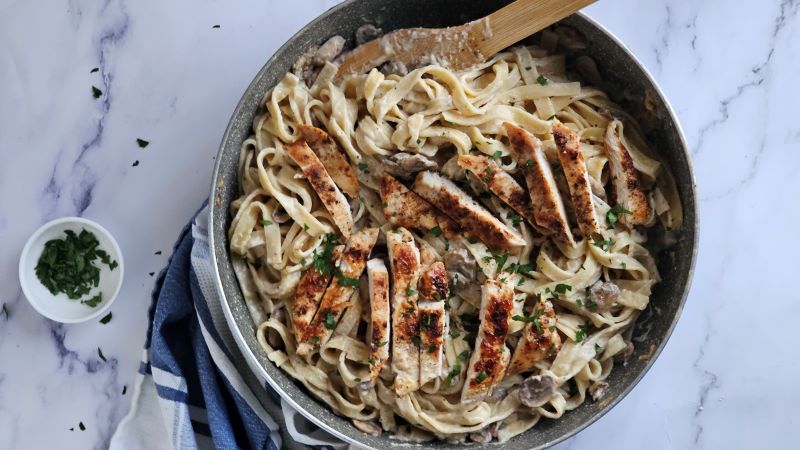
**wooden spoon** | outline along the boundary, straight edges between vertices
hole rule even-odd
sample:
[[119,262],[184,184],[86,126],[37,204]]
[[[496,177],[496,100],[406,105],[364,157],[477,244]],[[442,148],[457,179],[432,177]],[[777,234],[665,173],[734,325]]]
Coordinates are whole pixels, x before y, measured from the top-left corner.
[[482,62],[500,51],[595,2],[597,0],[518,0],[487,16],[460,26],[445,28],[420,28],[398,29],[366,43],[345,54],[337,72],[337,77],[351,73],[364,73],[390,60],[401,62],[411,68],[426,64],[436,63],[455,70],[462,70]]

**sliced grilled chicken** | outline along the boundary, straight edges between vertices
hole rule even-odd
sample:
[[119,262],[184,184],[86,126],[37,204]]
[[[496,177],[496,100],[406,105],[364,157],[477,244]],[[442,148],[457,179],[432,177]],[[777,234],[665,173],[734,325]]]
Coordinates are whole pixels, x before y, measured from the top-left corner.
[[420,352],[419,343],[418,309],[417,302],[418,298],[417,285],[420,275],[420,253],[414,242],[413,236],[406,228],[399,228],[388,232],[386,238],[393,284],[392,301],[392,360],[391,367],[396,376],[394,383],[394,390],[397,396],[402,396],[419,389],[419,358]]
[[370,374],[369,385],[374,385],[389,355],[389,341],[391,334],[390,330],[389,275],[383,259],[370,259],[367,264],[367,270],[369,285],[370,309],[370,320],[367,332],[370,349]]
[[320,345],[328,341],[334,330],[343,312],[350,306],[353,293],[359,286],[359,279],[366,265],[367,259],[377,239],[378,233],[378,228],[365,228],[353,234],[341,256],[337,270],[323,296],[318,309],[312,321],[306,329],[297,350],[298,355],[305,356]]
[[448,273],[443,263],[439,261],[432,264],[423,272],[418,285],[419,299],[418,297],[420,348],[420,386],[439,377],[442,372],[444,337],[446,323],[446,314],[444,302],[448,297],[449,291]]
[[317,194],[342,234],[345,238],[349,238],[353,227],[353,220],[351,211],[346,198],[338,188],[319,159],[303,140],[286,145],[285,149],[290,156],[300,167],[311,186]]
[[[332,273],[324,273],[312,267],[303,274],[296,289],[291,311],[291,318],[295,336],[302,337],[317,311],[321,299],[334,274]],[[330,255],[331,263],[335,264],[338,260],[345,246],[341,245],[333,248]]]
[[504,127],[512,145],[512,155],[524,174],[534,212],[534,217],[537,225],[551,234],[556,238],[572,246],[576,245],[568,223],[565,208],[550,166],[543,151],[541,141],[528,131],[509,123],[505,123]]
[[525,240],[492,215],[489,211],[479,204],[450,180],[434,172],[427,171],[419,173],[416,179],[413,188],[415,192],[445,213],[469,232],[490,247],[495,248],[509,249],[525,245]]
[[416,230],[422,233],[427,233],[437,229],[442,231],[445,237],[452,239],[459,237],[460,228],[451,218],[439,211],[424,199],[410,190],[392,176],[384,174],[380,188],[380,192],[385,216],[389,222],[395,225]]
[[639,178],[632,159],[627,149],[620,138],[621,122],[615,119],[607,127],[605,139],[605,150],[610,162],[610,169],[617,200],[621,207],[627,210],[631,214],[619,214],[619,222],[629,226],[646,223],[650,216],[650,208],[640,184]]
[[353,168],[338,147],[334,140],[323,130],[312,126],[300,124],[298,128],[301,135],[320,160],[323,165],[339,188],[351,198],[357,198],[360,188],[356,174]]
[[459,166],[470,171],[487,185],[488,189],[492,192],[532,225],[538,228],[535,218],[534,210],[529,194],[514,180],[512,176],[501,168],[487,156],[479,155],[461,155],[458,159]]
[[555,328],[556,324],[556,315],[551,302],[542,299],[534,309],[533,322],[527,324],[518,342],[508,368],[508,376],[531,370],[536,363],[559,351],[561,344],[561,339]]
[[579,136],[559,121],[555,121],[552,128],[554,139],[558,150],[559,158],[565,174],[577,219],[578,225],[583,235],[587,238],[600,231],[596,213],[593,205],[592,194],[589,177],[584,155],[580,147]]
[[480,312],[480,326],[476,340],[475,349],[471,356],[462,395],[462,402],[470,402],[479,400],[488,395],[503,378],[510,358],[510,352],[505,343],[509,327],[513,305],[513,287],[495,280],[489,279],[482,285],[482,296]]

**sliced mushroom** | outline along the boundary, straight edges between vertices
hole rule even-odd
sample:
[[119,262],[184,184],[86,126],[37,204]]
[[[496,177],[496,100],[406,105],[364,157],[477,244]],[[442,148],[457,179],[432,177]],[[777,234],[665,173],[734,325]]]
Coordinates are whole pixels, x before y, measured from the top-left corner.
[[590,287],[589,292],[592,300],[597,306],[597,311],[602,313],[610,310],[619,297],[620,293],[619,287],[615,284],[611,282],[605,282],[598,280],[595,284]]
[[365,24],[360,27],[356,30],[355,35],[356,45],[359,46],[365,43],[375,39],[382,35],[382,29],[378,28],[371,24]]
[[387,62],[380,66],[379,71],[386,76],[393,75],[403,76],[407,75],[409,71],[407,67],[402,61],[392,60]]
[[599,401],[606,394],[609,387],[608,383],[604,381],[598,381],[590,386],[588,390],[594,401]]
[[456,272],[464,277],[467,280],[459,280],[459,282],[464,281],[468,282],[474,280],[475,274],[476,262],[473,256],[465,249],[461,248],[457,248],[445,253],[443,257],[443,261],[446,267],[449,272]]
[[486,444],[492,441],[492,434],[488,427],[486,427],[481,430],[477,432],[470,433],[469,436],[471,441],[482,444]]
[[337,57],[342,51],[346,40],[341,36],[335,35],[329,39],[317,49],[312,59],[312,63],[317,66],[321,66]]
[[407,179],[412,177],[417,173],[426,170],[434,169],[438,167],[437,163],[420,154],[415,154],[400,152],[384,161],[385,171],[397,177]]
[[545,404],[552,398],[555,393],[555,384],[553,379],[546,375],[534,375],[524,380],[518,392],[520,402],[524,405],[532,408],[539,407]]

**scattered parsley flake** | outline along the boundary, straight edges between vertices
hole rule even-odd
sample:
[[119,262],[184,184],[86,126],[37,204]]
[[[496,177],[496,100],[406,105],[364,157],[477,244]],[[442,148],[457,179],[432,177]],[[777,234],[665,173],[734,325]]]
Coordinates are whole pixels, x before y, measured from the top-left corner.
[[575,336],[575,342],[577,343],[582,342],[588,330],[588,324],[585,324],[580,326]]
[[565,294],[567,291],[571,291],[573,286],[565,284],[559,283],[555,286],[554,292],[561,294]]
[[436,347],[435,343],[431,343],[429,346],[428,351],[428,353],[434,353],[436,351]]
[[163,252],[159,250],[155,252],[154,255],[161,255],[162,253]]
[[511,220],[513,225],[516,226],[520,224],[522,220],[521,216],[513,212],[509,212],[507,215],[507,219]]
[[596,343],[595,344],[595,350],[597,354],[599,354],[603,351],[603,347]]
[[494,254],[493,257],[497,265],[497,272],[503,271],[502,270],[509,256],[509,252],[505,252],[502,254]]
[[102,292],[90,298],[85,300],[81,300],[81,303],[93,308],[95,307],[102,302]]
[[140,162],[139,160],[135,160],[132,164],[132,167],[136,167],[138,166]]
[[153,275],[154,277],[155,272],[149,272],[148,275],[152,277]]
[[334,273],[335,269],[333,258],[333,251],[335,247],[339,245],[339,241],[338,236],[330,232],[323,243],[323,249],[321,253],[318,253],[316,249],[313,252],[314,268],[323,275],[330,275]]
[[540,74],[536,80],[536,81],[539,85],[544,86],[548,84],[548,80],[547,78]]
[[7,321],[9,317],[9,313],[7,307],[5,303],[3,303],[2,307],[0,310],[0,314],[3,315],[5,320]]
[[532,160],[528,160],[527,162],[526,160],[525,167],[527,168],[531,168],[533,164],[533,162]]
[[445,251],[449,251],[450,247],[450,241],[445,239],[444,242]]
[[466,350],[462,352],[457,356],[458,361],[465,362],[469,359],[470,353],[468,350]]
[[338,283],[339,286],[358,287],[360,286],[360,282],[359,279],[355,278],[350,278],[339,274]]
[[100,347],[98,347],[97,350],[98,357],[103,361],[106,362],[107,360],[102,351]]
[[120,395],[126,395],[127,391],[127,385],[124,385],[122,390],[122,394]]
[[581,299],[576,299],[576,304],[577,304],[579,308],[583,308],[583,303]]
[[365,173],[369,173],[369,169],[368,171],[369,166],[365,163],[359,163],[357,166],[359,170],[360,170]]
[[551,115],[548,119],[548,121],[551,121],[557,119],[557,116],[558,115],[555,114]]
[[475,380],[479,383],[483,382],[488,376],[485,371],[481,371],[476,377]]
[[313,336],[311,340],[312,344],[316,345],[319,344],[320,341],[320,337],[318,336]]
[[137,138],[136,141],[139,147],[141,148],[145,148],[149,145],[149,141],[139,138]]
[[614,243],[613,241],[609,240],[593,240],[593,245],[597,247],[606,252],[610,250]]
[[416,290],[409,288],[406,290],[406,294],[409,296],[415,295],[417,292]]
[[81,431],[85,431],[86,429],[86,428],[82,421],[80,421],[79,424],[79,428]]
[[461,365],[457,363],[453,365],[450,371],[447,376],[445,382],[449,387],[452,383],[453,378],[460,376],[461,370]]
[[272,221],[264,219],[263,219],[258,222],[263,226],[265,226],[272,225],[273,223]]
[[99,69],[100,68],[96,67],[89,71],[90,74],[95,73],[99,71]]
[[328,310],[325,313],[325,325],[328,330],[332,330],[335,328],[336,324],[336,319],[332,311]]
[[412,336],[411,340],[414,345],[419,348],[421,345],[421,337],[418,335],[414,335],[416,336]]
[[218,25],[214,25],[213,24],[212,29],[219,29],[220,27],[220,25],[216,24]]
[[626,214],[630,215],[634,213],[622,207],[621,205],[617,204],[610,209],[606,214],[607,219],[609,224],[609,228],[614,228],[618,222],[620,214]]
[[442,233],[441,227],[437,226],[429,230],[430,234],[431,234],[436,237],[439,237]]
[[497,159],[502,157],[502,152],[498,150],[493,153],[492,158],[496,158]]
[[113,312],[110,312],[102,318],[99,322],[102,324],[106,324],[110,322],[111,321],[113,316],[112,313]]
[[356,377],[355,376],[354,381],[359,382],[363,381],[362,380],[360,377]]
[[309,231],[310,227],[306,224],[304,224],[303,227],[305,232]]
[[94,98],[96,99],[100,98],[103,94],[103,93],[101,90],[94,86],[92,86],[92,93]]

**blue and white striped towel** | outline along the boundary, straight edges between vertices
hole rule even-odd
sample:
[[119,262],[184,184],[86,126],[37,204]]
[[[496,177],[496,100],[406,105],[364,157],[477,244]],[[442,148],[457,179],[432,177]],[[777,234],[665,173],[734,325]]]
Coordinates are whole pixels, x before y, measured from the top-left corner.
[[135,388],[130,412],[119,425],[111,440],[110,448],[124,450],[149,449],[265,449],[346,448],[345,444],[314,426],[280,399],[267,383],[252,373],[235,344],[224,318],[214,283],[208,238],[207,205],[195,217],[194,221],[182,231],[166,269],[159,275],[153,293],[149,316],[150,322]]

